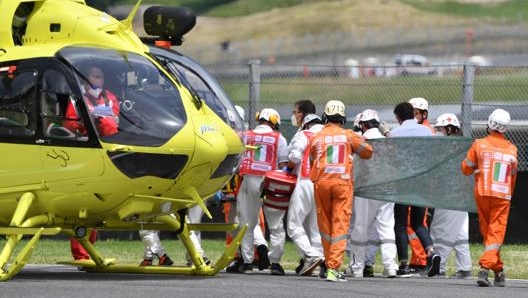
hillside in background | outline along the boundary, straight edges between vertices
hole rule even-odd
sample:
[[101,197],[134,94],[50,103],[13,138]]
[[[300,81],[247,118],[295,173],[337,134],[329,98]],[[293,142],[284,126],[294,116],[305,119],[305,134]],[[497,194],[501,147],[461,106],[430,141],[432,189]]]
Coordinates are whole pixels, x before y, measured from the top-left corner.
[[[456,1],[434,0],[336,0],[330,1],[304,0],[240,0],[236,1],[222,0],[212,1],[200,0],[170,0],[171,5],[200,4],[196,27],[185,36],[186,41],[180,50],[192,53],[203,61],[231,60],[238,61],[255,58],[264,59],[271,57],[305,56],[322,55],[341,53],[364,56],[412,51],[432,55],[468,55],[467,42],[469,37],[474,51],[484,54],[500,52],[515,53],[528,51],[525,44],[528,18],[524,0],[460,0]],[[146,4],[154,2],[164,4],[163,0],[142,2]],[[144,35],[142,28],[138,27],[137,32]],[[204,7],[208,2],[210,7]]]

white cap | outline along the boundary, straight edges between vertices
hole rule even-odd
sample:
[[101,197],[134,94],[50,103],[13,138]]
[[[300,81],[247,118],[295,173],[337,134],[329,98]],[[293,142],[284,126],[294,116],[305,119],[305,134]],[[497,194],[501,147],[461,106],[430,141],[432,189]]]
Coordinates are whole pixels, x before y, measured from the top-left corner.
[[436,122],[434,125],[434,127],[445,127],[449,125],[452,125],[458,128],[460,128],[460,124],[458,119],[455,114],[451,113],[444,113],[437,117]]
[[419,97],[415,97],[417,98],[411,98],[408,102],[416,109],[424,110],[428,111],[428,102],[425,98]]
[[320,120],[322,119],[318,116],[314,114],[309,114],[305,116],[302,121],[301,127],[303,127],[310,122],[316,119]]
[[377,111],[371,109],[367,109],[362,112],[360,117],[359,122],[371,120],[375,120],[379,122],[379,117]]
[[488,127],[492,130],[493,130],[497,131],[501,133],[505,133],[509,124],[510,120],[510,114],[506,111],[502,109],[495,109],[490,115],[488,121]]
[[275,125],[276,124],[280,124],[281,121],[279,113],[274,109],[270,108],[265,108],[259,113],[257,113],[256,121],[260,121],[260,119],[265,119],[263,120],[268,121]]

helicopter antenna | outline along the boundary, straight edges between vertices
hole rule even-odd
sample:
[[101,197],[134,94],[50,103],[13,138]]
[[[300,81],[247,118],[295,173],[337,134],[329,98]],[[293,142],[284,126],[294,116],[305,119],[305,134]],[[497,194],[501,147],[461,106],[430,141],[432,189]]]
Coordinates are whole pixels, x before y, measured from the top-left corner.
[[139,0],[132,10],[131,11],[126,19],[122,20],[121,23],[131,30],[133,29],[133,20],[141,4],[142,0]]

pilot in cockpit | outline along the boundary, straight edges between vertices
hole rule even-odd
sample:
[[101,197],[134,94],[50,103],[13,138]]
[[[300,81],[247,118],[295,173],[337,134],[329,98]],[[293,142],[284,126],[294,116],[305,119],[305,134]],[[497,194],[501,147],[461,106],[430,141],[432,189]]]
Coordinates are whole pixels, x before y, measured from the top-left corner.
[[[82,86],[83,96],[89,112],[95,119],[95,123],[98,131],[101,136],[107,136],[112,135],[118,132],[118,118],[120,107],[116,96],[110,91],[106,89],[103,89],[104,79],[104,73],[100,68],[93,66],[88,69],[86,74],[87,82]],[[66,120],[64,126],[74,132],[84,135],[86,134],[86,130],[81,121]],[[73,102],[70,102],[66,111],[66,119],[79,119],[78,114]]]

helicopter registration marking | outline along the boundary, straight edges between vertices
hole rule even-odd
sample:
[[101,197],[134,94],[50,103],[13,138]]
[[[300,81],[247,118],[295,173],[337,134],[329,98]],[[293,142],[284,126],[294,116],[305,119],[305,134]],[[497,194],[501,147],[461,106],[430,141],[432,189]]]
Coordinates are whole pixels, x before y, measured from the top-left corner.
[[208,125],[201,125],[200,128],[201,134],[203,134],[211,132],[213,133],[218,132],[218,129],[216,127]]

